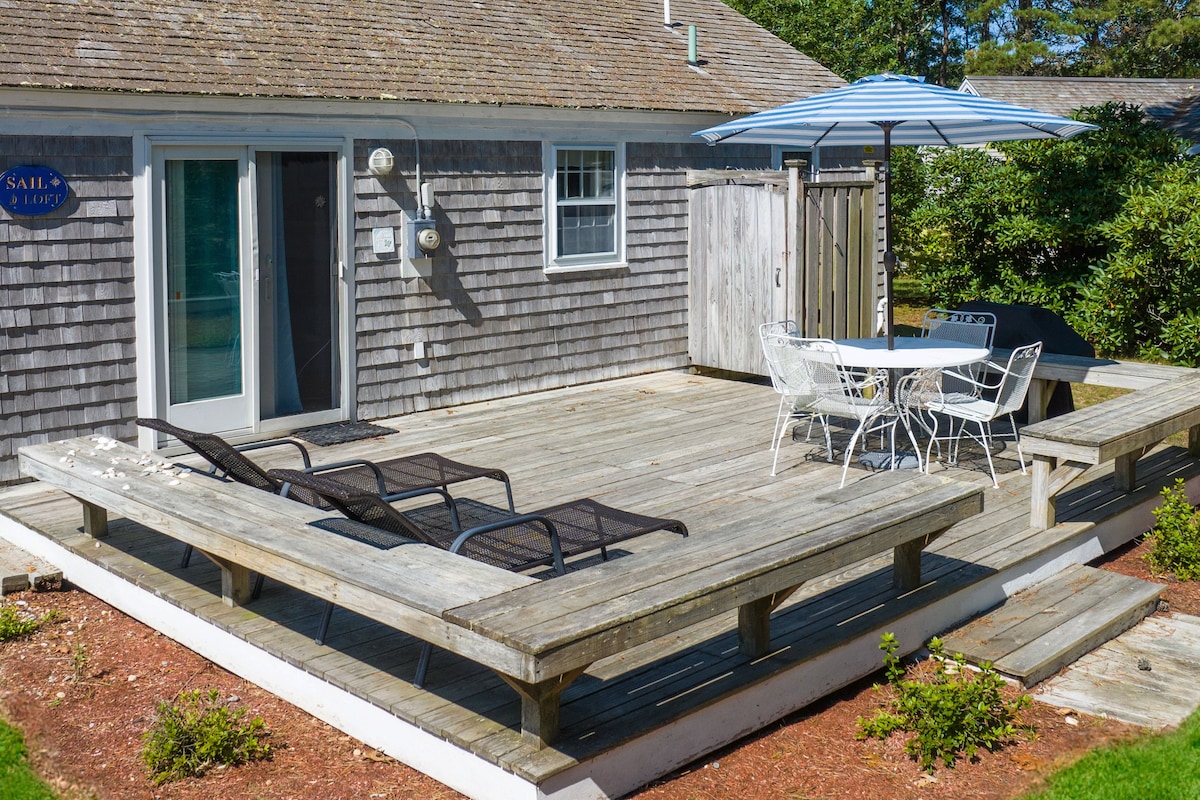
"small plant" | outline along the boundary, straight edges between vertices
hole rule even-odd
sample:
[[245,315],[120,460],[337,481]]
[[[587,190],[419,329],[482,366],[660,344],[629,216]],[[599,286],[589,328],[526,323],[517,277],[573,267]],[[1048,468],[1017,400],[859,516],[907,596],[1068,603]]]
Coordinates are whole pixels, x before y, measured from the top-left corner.
[[72,678],[75,683],[81,683],[87,676],[90,659],[90,654],[85,645],[80,643],[75,645],[72,651]]
[[[885,633],[879,646],[884,652],[885,675],[895,694],[889,710],[880,711],[873,719],[858,719],[858,738],[886,738],[896,731],[907,731],[915,734],[905,743],[905,750],[928,772],[934,771],[939,758],[946,767],[953,767],[960,756],[970,759],[982,748],[990,751],[1010,742],[1020,733],[1019,711],[1032,703],[1027,694],[1007,701],[1002,692],[1005,682],[988,663],[978,673],[950,668],[940,639],[932,639],[928,646],[933,666],[933,674],[923,679],[904,679],[905,671],[895,653],[899,645],[893,634]],[[954,657],[961,662],[962,655]]]
[[231,711],[219,702],[219,692],[212,690],[203,696],[199,691],[182,692],[176,705],[163,701],[157,705],[155,722],[143,738],[142,758],[149,768],[155,785],[186,777],[198,777],[214,765],[232,766],[270,757],[270,746],[261,740],[268,736],[263,720],[257,717],[244,723],[245,709]]
[[38,618],[32,614],[19,612],[13,605],[5,604],[0,607],[0,642],[28,636],[38,629],[42,624],[56,620],[62,615],[58,612],[53,610]]
[[1162,573],[1173,573],[1177,579],[1184,581],[1200,579],[1200,516],[1188,500],[1184,480],[1178,478],[1173,487],[1165,487],[1161,493],[1163,500],[1161,506],[1153,511],[1156,525],[1146,534],[1151,546],[1146,555],[1146,560],[1155,571]]

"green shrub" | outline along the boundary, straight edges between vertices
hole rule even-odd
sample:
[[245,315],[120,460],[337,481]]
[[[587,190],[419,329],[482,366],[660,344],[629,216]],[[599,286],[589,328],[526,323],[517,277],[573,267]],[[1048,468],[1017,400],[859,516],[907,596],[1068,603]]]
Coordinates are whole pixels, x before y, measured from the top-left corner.
[[1115,216],[1097,227],[1110,243],[1108,255],[1094,265],[1089,278],[1082,283],[1081,298],[1070,322],[1103,354],[1163,358],[1187,366],[1200,366],[1200,317],[1195,310],[1200,298],[1200,200],[1195,189],[1200,178],[1200,164],[1193,159],[1164,165],[1146,180],[1122,190],[1123,205]]
[[1183,479],[1177,479],[1173,487],[1165,487],[1162,491],[1163,503],[1153,511],[1156,520],[1155,525],[1147,535],[1150,545],[1146,560],[1154,570],[1163,573],[1173,573],[1178,580],[1200,580],[1200,517],[1188,499]]
[[27,636],[35,631],[43,624],[59,618],[62,614],[53,610],[38,618],[31,614],[19,612],[14,606],[8,604],[0,605],[0,642]]
[[[913,733],[905,745],[905,751],[920,763],[923,769],[933,772],[939,758],[946,767],[953,767],[960,756],[970,759],[982,748],[990,751],[1013,741],[1021,731],[1018,712],[1032,703],[1027,694],[1007,701],[1001,692],[1006,683],[986,662],[978,673],[949,668],[941,640],[933,638],[928,645],[933,665],[933,674],[923,679],[904,679],[905,671],[895,653],[899,645],[893,634],[883,634],[880,648],[884,653],[885,674],[894,694],[890,710],[882,710],[873,718],[858,719],[858,738],[886,738],[899,730]],[[961,662],[963,657],[956,654],[955,659]]]
[[157,707],[155,723],[143,738],[142,758],[149,768],[153,782],[159,784],[186,777],[198,777],[214,765],[236,765],[269,757],[271,747],[261,740],[268,735],[263,720],[257,717],[243,724],[244,709],[233,711],[220,704],[218,692],[213,689],[203,696],[198,690],[180,694],[178,705],[162,701]]

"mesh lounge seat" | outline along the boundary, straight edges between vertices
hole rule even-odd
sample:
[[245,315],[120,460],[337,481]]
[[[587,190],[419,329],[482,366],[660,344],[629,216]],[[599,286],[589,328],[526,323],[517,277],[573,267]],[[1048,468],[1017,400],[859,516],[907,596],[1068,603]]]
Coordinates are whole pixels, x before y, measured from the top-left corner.
[[[271,470],[271,476],[285,483],[285,494],[296,487],[317,493],[348,518],[405,538],[422,542],[512,571],[523,571],[534,567],[552,565],[556,574],[565,574],[565,559],[585,553],[599,551],[606,560],[608,546],[654,531],[665,530],[687,536],[687,527],[678,520],[652,517],[610,507],[586,498],[476,526],[464,531],[420,525],[376,494],[355,491],[322,475],[292,470]],[[426,644],[422,652],[415,683],[423,685],[429,654]],[[324,641],[332,606],[327,606],[318,641]]]
[[278,439],[252,443],[235,447],[216,435],[191,431],[155,418],[138,418],[137,424],[168,435],[178,439],[212,464],[214,472],[218,471],[239,482],[277,494],[282,484],[245,455],[246,451],[286,445],[298,448],[305,469],[324,472],[339,483],[354,488],[398,499],[409,493],[421,494],[433,486],[446,490],[449,485],[478,478],[490,478],[504,483],[510,511],[513,507],[511,484],[505,472],[496,468],[474,466],[449,459],[434,453],[424,453],[376,462],[361,460],[342,461],[313,467],[307,449],[296,439]]
[[[210,463],[213,473],[219,472],[237,481],[278,495],[284,484],[245,455],[245,451],[280,446],[291,446],[298,449],[304,469],[325,474],[328,479],[350,490],[373,493],[394,501],[435,491],[443,496],[457,526],[457,519],[448,490],[449,485],[479,478],[490,478],[504,483],[510,512],[514,509],[510,479],[503,470],[465,464],[431,453],[427,453],[375,462],[360,459],[336,462],[313,467],[305,445],[294,439],[276,439],[235,447],[217,435],[190,431],[156,418],[138,418],[137,424],[178,439]],[[326,506],[317,493],[301,488],[290,492],[291,498],[316,506]],[[188,546],[181,565],[186,566],[192,553]],[[261,587],[261,577],[256,584],[255,597]]]

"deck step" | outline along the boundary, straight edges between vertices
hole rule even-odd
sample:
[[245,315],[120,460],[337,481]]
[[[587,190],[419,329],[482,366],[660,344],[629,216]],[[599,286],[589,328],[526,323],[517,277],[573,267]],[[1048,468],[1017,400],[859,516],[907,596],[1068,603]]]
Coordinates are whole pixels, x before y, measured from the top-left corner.
[[947,653],[960,653],[972,664],[991,662],[998,672],[1028,688],[1057,673],[1060,669],[1136,624],[1155,610],[1164,586],[1123,575],[1082,565],[1073,565],[1052,576],[1011,596],[1001,605],[942,638]]
[[24,591],[31,588],[37,590],[52,589],[61,586],[63,576],[61,570],[45,561],[4,540],[0,540],[0,595],[5,595],[11,592]]

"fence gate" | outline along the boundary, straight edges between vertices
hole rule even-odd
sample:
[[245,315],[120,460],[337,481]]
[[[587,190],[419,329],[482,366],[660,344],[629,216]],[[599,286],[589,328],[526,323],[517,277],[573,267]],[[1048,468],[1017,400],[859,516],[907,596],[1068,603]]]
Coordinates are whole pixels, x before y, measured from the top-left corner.
[[874,181],[854,177],[848,180],[823,175],[821,182],[803,183],[796,168],[785,171],[748,172],[726,171],[689,171],[689,354],[692,365],[751,374],[765,374],[757,330],[763,322],[793,318],[805,336],[832,338],[872,336],[876,333],[876,304],[883,291],[881,256],[877,251],[876,231],[880,221]]

